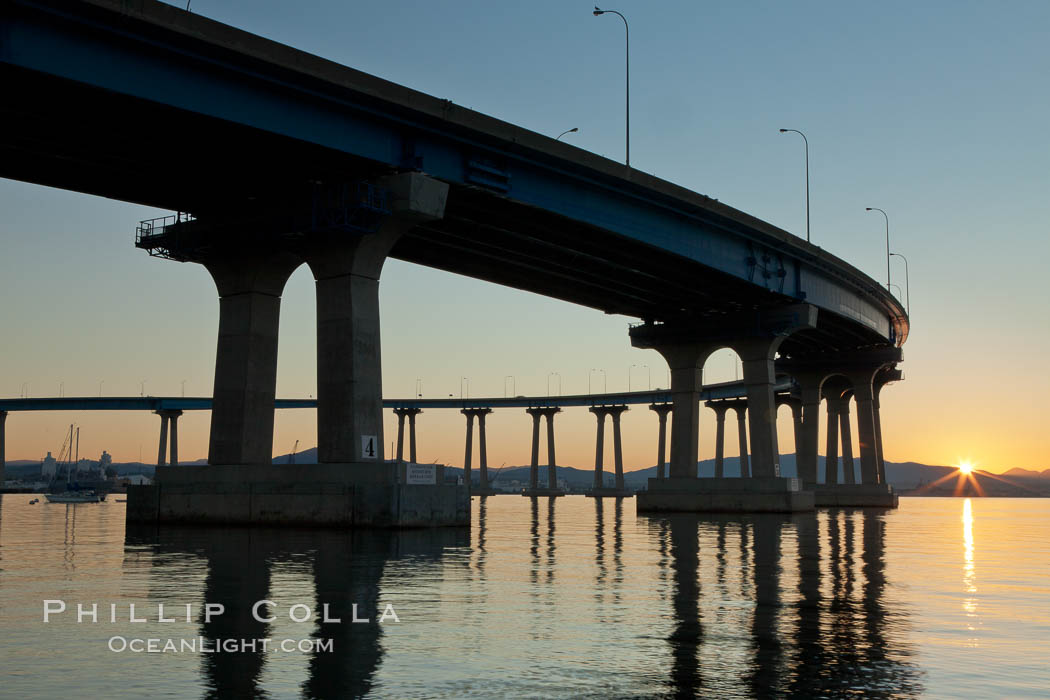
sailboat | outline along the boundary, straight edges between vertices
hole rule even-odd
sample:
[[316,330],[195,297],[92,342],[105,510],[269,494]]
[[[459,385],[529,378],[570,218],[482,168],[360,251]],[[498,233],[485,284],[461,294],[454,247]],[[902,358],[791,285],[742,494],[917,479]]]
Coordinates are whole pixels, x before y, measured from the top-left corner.
[[44,494],[49,503],[96,503],[104,500],[106,494],[99,494],[94,489],[82,490],[75,490],[71,483],[71,478],[74,465],[79,461],[79,428],[77,428],[76,437],[77,450],[75,462],[73,458],[73,425],[70,424],[69,445],[67,453],[67,475],[66,490],[60,493]]

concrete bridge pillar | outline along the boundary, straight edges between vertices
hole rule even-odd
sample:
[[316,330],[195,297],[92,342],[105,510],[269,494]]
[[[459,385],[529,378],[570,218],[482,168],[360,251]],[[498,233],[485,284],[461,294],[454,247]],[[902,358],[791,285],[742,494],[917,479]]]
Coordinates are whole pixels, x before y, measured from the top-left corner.
[[0,411],[0,487],[2,487],[5,479],[6,457],[6,420],[8,413],[7,411]]
[[[170,452],[171,465],[178,465],[178,436],[177,421],[182,414],[182,410],[159,410],[154,412],[160,417],[161,422],[157,466],[163,466],[167,464],[167,457]],[[170,439],[169,436],[169,425],[170,427]]]
[[608,411],[606,407],[597,406],[593,406],[588,409],[595,415],[597,423],[596,428],[596,437],[595,460],[593,483],[593,489],[599,489],[604,487],[604,431],[605,421]]
[[420,408],[408,414],[409,423],[410,445],[410,462],[414,464],[418,463],[417,458],[416,421],[416,416],[423,411]]
[[238,252],[216,254],[203,262],[215,282],[219,295],[219,323],[208,459],[209,464],[234,465],[270,465],[272,452],[280,298],[286,281],[301,261],[297,256],[277,251]]
[[479,409],[478,413],[479,435],[479,457],[480,485],[481,489],[486,490],[490,488],[488,477],[486,429],[485,430],[486,415],[492,412],[492,409]]
[[619,491],[624,491],[624,480],[622,450],[621,421],[620,421],[622,413],[628,410],[628,406],[610,406],[610,413],[613,423],[614,445],[615,481],[615,488]]
[[461,413],[466,416],[466,439],[464,465],[464,480],[466,484],[470,485],[473,446],[472,441],[474,419],[477,418],[479,430],[479,488],[485,490],[489,488],[487,470],[487,450],[485,432],[485,416],[493,411],[489,408],[480,408],[478,409],[461,409]]
[[801,435],[799,435],[799,425],[796,420],[796,459],[798,475],[804,483],[816,483],[818,479],[818,450],[821,394],[822,374],[816,373],[795,373],[794,377],[801,387]]
[[525,411],[533,418],[531,451],[530,474],[530,489],[536,490],[538,487],[539,436],[540,432],[540,420],[545,409],[541,408],[529,408]]
[[410,462],[416,463],[416,447],[415,418],[423,409],[412,407],[408,408],[396,408],[392,410],[398,418],[398,434],[396,451],[396,460],[400,463],[404,461],[404,444],[405,422],[406,416],[409,420]]
[[470,488],[472,481],[471,469],[473,446],[472,447],[473,425],[475,415],[473,411],[469,409],[462,409],[461,413],[465,414],[466,420],[465,449],[464,464],[464,483]]
[[848,395],[841,400],[838,413],[840,422],[841,446],[841,454],[843,469],[843,483],[849,485],[856,484],[855,465],[852,450],[852,443],[850,409],[850,401]]
[[857,405],[858,438],[859,442],[862,484],[881,484],[878,463],[878,449],[876,440],[873,381],[875,370],[858,370],[851,373],[850,377],[853,387],[853,392]]
[[776,425],[776,411],[773,389],[775,383],[774,358],[776,350],[783,338],[777,337],[772,339],[756,338],[737,343],[733,346],[742,359],[743,369],[743,378],[746,388],[750,439],[751,475],[757,477],[780,477],[780,469]]
[[709,401],[705,405],[714,411],[716,416],[716,427],[715,450],[715,478],[721,478],[725,477],[724,470],[725,436],[725,420],[727,412],[731,408],[731,404],[724,401]]
[[557,490],[556,463],[555,447],[554,424],[554,415],[562,410],[558,407],[551,407],[545,409],[544,413],[546,420],[548,455],[548,488]]
[[747,405],[743,402],[735,402],[732,406],[736,411],[738,422],[738,433],[740,472],[741,478],[747,478],[752,475],[750,467],[747,434],[747,428],[746,417]]
[[883,388],[889,383],[903,379],[902,371],[889,367],[883,367],[876,376],[874,384],[874,398],[873,402],[875,425],[875,433],[878,455],[880,483],[887,483],[886,478],[882,431],[881,424],[880,395]]
[[[448,185],[418,173],[406,173],[380,180],[379,185],[388,190],[393,214],[373,233],[350,235],[317,235],[306,242],[303,254],[315,278],[317,305],[317,379],[318,462],[322,463],[383,462],[382,400],[380,350],[379,278],[388,252],[403,234],[418,223],[443,218]],[[377,447],[370,457],[362,453],[363,440],[373,438]],[[409,415],[411,429],[414,416]]]
[[794,442],[795,448],[796,466],[800,450],[801,444],[804,439],[803,430],[803,412],[801,403],[797,401],[792,401],[788,404],[792,414]]
[[657,413],[659,421],[658,446],[657,473],[657,478],[662,479],[667,478],[666,453],[666,442],[667,414],[673,410],[673,404],[652,404],[648,407]]
[[839,484],[838,475],[838,445],[839,441],[838,432],[840,410],[838,405],[840,400],[828,397],[826,402],[827,416],[827,423],[825,469],[825,484]]

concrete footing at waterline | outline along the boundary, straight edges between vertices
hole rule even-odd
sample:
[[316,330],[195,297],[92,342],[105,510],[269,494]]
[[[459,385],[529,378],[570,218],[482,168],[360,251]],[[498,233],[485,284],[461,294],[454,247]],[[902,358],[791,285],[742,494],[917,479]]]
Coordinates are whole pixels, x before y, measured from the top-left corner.
[[794,478],[769,477],[763,478],[705,478],[672,477],[664,479],[650,478],[648,484],[648,490],[637,492],[637,512],[724,512],[745,513],[813,511],[815,507],[813,491],[801,491],[801,482]]
[[866,507],[899,508],[899,496],[889,484],[805,484],[805,490],[813,492],[816,507]]
[[158,467],[154,485],[128,487],[127,518],[128,523],[183,523],[239,525],[396,528],[407,527],[468,527],[470,523],[469,491],[466,486],[443,483],[443,474],[437,473],[434,484],[408,484],[394,476],[404,469],[391,464],[378,466],[374,463],[295,465],[212,465],[196,467]]
[[610,488],[597,488],[586,492],[585,496],[589,498],[627,498],[634,497],[635,492],[622,489]]

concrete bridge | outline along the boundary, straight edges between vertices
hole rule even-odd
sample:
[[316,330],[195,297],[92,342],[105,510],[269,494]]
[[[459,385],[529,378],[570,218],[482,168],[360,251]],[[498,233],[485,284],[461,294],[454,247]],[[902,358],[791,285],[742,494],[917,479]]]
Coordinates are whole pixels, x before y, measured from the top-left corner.
[[[395,257],[642,320],[629,334],[632,345],[659,350],[671,369],[670,476],[651,485],[637,507],[644,510],[794,510],[814,507],[820,399],[855,398],[863,484],[836,488],[834,498],[885,499],[877,392],[894,374],[909,327],[903,305],[867,275],[817,247],[722,203],[558,141],[152,0],[8,0],[0,10],[0,74],[5,84],[4,129],[0,134],[0,176],[169,209],[179,214],[139,224],[135,244],[152,255],[206,266],[217,284],[220,312],[208,467],[178,497],[184,517],[228,517],[232,485],[267,488],[269,518],[282,521],[281,509],[298,500],[318,520],[381,524],[463,524],[465,489],[409,488],[384,468],[378,288],[383,261]],[[291,480],[270,470],[280,296],[289,274],[305,262],[316,277],[319,469]],[[703,363],[712,352],[727,346],[742,357],[751,476],[744,480],[696,478]],[[788,372],[800,387],[800,480],[780,478],[774,397],[778,371]],[[67,118],[69,104],[77,104],[77,119]],[[365,515],[377,500],[381,515]]]

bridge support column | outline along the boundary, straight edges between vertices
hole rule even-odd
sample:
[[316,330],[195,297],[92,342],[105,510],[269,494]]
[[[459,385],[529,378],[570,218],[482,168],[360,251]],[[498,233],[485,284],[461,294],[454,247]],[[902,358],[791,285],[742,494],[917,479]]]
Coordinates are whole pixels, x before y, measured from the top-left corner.
[[737,402],[732,406],[737,414],[738,430],[738,436],[740,471],[740,478],[749,478],[751,474],[748,448],[746,415],[747,407],[746,403],[741,402]]
[[882,389],[889,383],[903,379],[902,371],[888,366],[883,366],[876,376],[874,383],[874,402],[875,432],[879,463],[880,483],[887,483],[886,477],[881,422],[880,397]]
[[472,443],[473,431],[473,424],[475,415],[473,411],[469,409],[462,409],[461,413],[465,415],[466,419],[465,447],[464,466],[464,483],[470,488],[472,484],[472,477],[471,468],[473,447]]
[[798,401],[793,400],[788,404],[792,414],[793,424],[793,431],[796,462],[797,469],[798,458],[801,451],[801,445],[805,438],[803,428],[803,417],[802,404]]
[[461,413],[466,416],[467,426],[464,465],[464,482],[469,484],[468,480],[471,476],[471,469],[473,446],[472,442],[473,422],[477,417],[479,433],[479,487],[476,492],[480,495],[490,495],[491,490],[488,482],[487,463],[487,450],[485,428],[486,415],[493,411],[489,408],[475,408],[473,409],[461,409]]
[[666,450],[667,414],[673,410],[673,404],[652,404],[648,407],[657,413],[659,421],[658,444],[657,475],[657,479],[663,479],[667,477]]
[[[418,223],[443,217],[448,185],[418,173],[407,173],[382,179],[379,185],[389,191],[393,214],[372,234],[317,236],[306,243],[304,256],[315,278],[317,305],[317,379],[318,462],[323,463],[369,462],[378,466],[383,464],[383,439],[379,300],[378,295],[380,274],[387,255],[402,234]],[[371,456],[362,454],[361,441],[374,437],[376,448]]]
[[[554,427],[554,415],[562,410],[558,407],[542,407],[525,409],[533,418],[533,428],[532,457],[530,473],[530,488],[523,492],[523,496],[557,496],[564,495],[564,491],[558,488],[557,483],[556,457]],[[548,483],[546,487],[540,487],[538,481],[539,441],[539,422],[541,416],[546,418],[547,451],[548,463]]]
[[595,464],[594,468],[593,487],[595,490],[604,488],[604,430],[605,420],[608,413],[606,407],[593,406],[588,409],[595,415],[597,421],[596,430]]
[[0,488],[2,488],[5,479],[6,457],[6,420],[8,413],[7,411],[0,411]]
[[706,405],[714,410],[716,417],[716,433],[714,465],[715,469],[715,478],[724,478],[725,429],[725,419],[728,407],[722,404],[709,402]]
[[558,408],[548,408],[545,413],[548,453],[548,488],[552,490],[557,489],[556,459],[555,446],[554,423],[554,415],[562,409]]
[[540,432],[540,421],[544,409],[540,408],[530,408],[525,410],[533,418],[530,470],[530,490],[535,491],[538,487],[539,436]]
[[404,463],[404,457],[405,418],[408,418],[409,428],[409,448],[410,452],[409,463],[416,463],[416,444],[415,419],[418,414],[422,413],[422,409],[415,407],[402,407],[393,409],[393,411],[398,418],[398,434],[396,450],[396,459],[398,463]]
[[825,476],[824,483],[830,485],[838,484],[839,441],[838,432],[840,410],[838,405],[840,400],[828,397],[826,402],[827,414],[827,423],[825,467]]
[[797,473],[806,485],[818,482],[818,450],[822,375],[818,373],[796,373],[795,378],[801,389],[801,437],[798,432],[799,427],[796,421],[796,453]]
[[622,448],[621,421],[621,416],[624,411],[628,410],[627,406],[612,407],[611,414],[613,423],[614,443],[615,483],[615,487],[619,492],[623,492],[625,488],[624,483]]
[[851,374],[850,378],[853,385],[853,391],[857,406],[858,435],[861,467],[861,483],[866,485],[879,484],[878,453],[875,432],[873,379],[875,371],[867,370],[861,370]]
[[841,456],[843,468],[843,484],[852,485],[856,483],[855,466],[852,450],[852,443],[850,409],[849,397],[844,397],[841,401],[838,412],[840,423],[841,445]]
[[[410,462],[414,464],[418,463],[417,458],[416,420],[417,415],[423,411],[420,409],[416,409],[408,415],[409,423],[410,447]],[[382,459],[381,454],[380,455],[380,459]]]
[[231,252],[219,254],[203,262],[215,282],[219,295],[219,323],[208,460],[211,465],[270,465],[272,457],[280,297],[287,279],[301,262],[298,257],[274,251],[253,254]]
[[[893,366],[902,359],[900,348],[878,348],[808,356],[789,356],[778,361],[778,370],[785,371],[797,380],[803,389],[803,426],[808,435],[807,440],[814,439],[816,428],[807,424],[809,413],[816,414],[814,397],[823,397],[827,402],[827,441],[823,483],[808,483],[807,488],[812,488],[817,507],[897,507],[899,498],[885,481],[884,469],[879,466],[880,448],[876,403],[877,393],[881,383],[898,379],[902,376]],[[853,456],[850,411],[850,396],[857,400],[857,429],[860,447],[861,467],[858,480]],[[841,456],[842,476],[838,475]]]
[[485,427],[486,421],[486,414],[491,413],[491,409],[479,409],[478,413],[479,441],[479,466],[480,486],[481,490],[487,492],[490,488],[488,477],[486,429]]
[[[161,419],[157,466],[166,466],[169,453],[173,467],[178,465],[178,436],[177,421],[182,414],[182,410],[159,410],[155,412]],[[170,427],[170,439],[169,436],[169,425]]]
[[782,339],[778,337],[773,339],[755,339],[734,345],[742,360],[744,381],[747,394],[751,464],[752,477],[767,478],[780,477],[779,452],[776,427],[776,409],[773,388],[775,382],[774,355]]
[[[789,512],[813,509],[813,493],[801,490],[799,479],[781,479],[776,431],[774,358],[783,340],[794,331],[816,328],[816,307],[801,305],[745,312],[715,320],[692,317],[679,317],[659,323],[651,320],[630,329],[632,346],[655,349],[666,359],[671,370],[671,391],[674,403],[670,476],[667,480],[650,479],[647,491],[637,493],[639,512],[708,511],[765,512]],[[698,478],[699,419],[702,367],[712,352],[723,347],[731,347],[742,358],[747,402],[739,407],[742,479]],[[747,431],[750,435],[750,464],[748,460]]]

